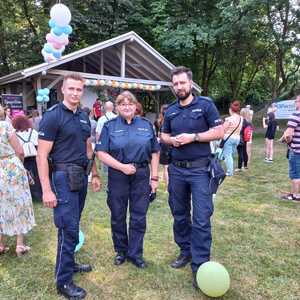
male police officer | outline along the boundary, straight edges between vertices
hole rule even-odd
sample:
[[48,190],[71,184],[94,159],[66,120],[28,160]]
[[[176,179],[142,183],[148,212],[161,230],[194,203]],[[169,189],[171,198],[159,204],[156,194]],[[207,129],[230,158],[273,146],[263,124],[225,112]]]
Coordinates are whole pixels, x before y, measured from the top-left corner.
[[[58,230],[58,239],[56,265],[56,269],[55,274],[56,278],[57,292],[69,299],[83,299],[86,295],[85,290],[75,285],[72,280],[73,272],[88,272],[92,269],[90,265],[86,265],[76,264],[74,258],[74,251],[78,242],[79,226],[80,218],[84,205],[87,189],[87,176],[85,171],[88,161],[88,154],[90,158],[92,154],[92,147],[89,139],[91,130],[89,119],[86,113],[79,109],[80,99],[83,93],[84,83],[84,79],[76,74],[70,74],[64,77],[62,92],[64,97],[63,102],[51,108],[45,113],[40,125],[37,161],[38,159],[38,169],[43,192],[43,202],[46,207],[54,208],[54,222]],[[100,190],[100,182],[95,165],[92,172],[93,177],[92,182],[94,191]],[[48,157],[51,160],[52,178],[50,185]]]
[[[173,87],[177,97],[177,101],[170,105],[166,112],[162,132],[162,138],[164,142],[173,146],[171,152],[172,163],[169,166],[169,203],[174,219],[174,223],[173,228],[175,241],[180,248],[180,254],[176,260],[170,265],[174,268],[179,268],[183,267],[192,259],[191,265],[193,274],[193,286],[197,289],[196,278],[196,273],[200,265],[210,259],[211,235],[211,229],[210,218],[213,212],[212,194],[209,189],[209,178],[208,167],[210,160],[211,152],[209,142],[223,137],[224,133],[219,114],[211,99],[204,97],[196,97],[191,93],[192,87],[192,73],[190,69],[183,67],[178,67],[173,70],[171,75],[172,79]],[[192,195],[193,215],[191,221],[191,197]]]

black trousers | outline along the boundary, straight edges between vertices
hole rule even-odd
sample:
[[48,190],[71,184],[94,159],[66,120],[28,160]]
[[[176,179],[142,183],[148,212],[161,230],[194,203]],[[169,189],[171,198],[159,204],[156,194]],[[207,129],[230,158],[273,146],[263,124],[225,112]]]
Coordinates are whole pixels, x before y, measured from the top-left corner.
[[[138,168],[135,174],[131,175],[127,175],[117,170],[110,168],[108,170],[108,192],[107,203],[111,211],[111,221],[112,237],[115,251],[119,253],[122,252],[127,253],[127,256],[134,259],[143,257],[143,247],[144,235],[146,231],[146,216],[149,204],[151,189],[149,183],[149,178],[150,174],[149,167],[148,167]],[[127,230],[127,214],[128,204],[129,206],[129,227]]]
[[247,146],[247,142],[245,142],[241,145],[238,145],[237,149],[238,155],[238,168],[241,169],[243,167],[247,167],[248,161]]

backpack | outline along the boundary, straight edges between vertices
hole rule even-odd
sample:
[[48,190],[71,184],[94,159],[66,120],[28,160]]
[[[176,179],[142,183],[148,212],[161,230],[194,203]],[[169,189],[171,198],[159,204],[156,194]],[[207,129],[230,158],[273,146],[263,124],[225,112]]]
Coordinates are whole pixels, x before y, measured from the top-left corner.
[[37,151],[35,146],[33,142],[31,141],[31,137],[33,130],[32,128],[31,131],[29,135],[28,140],[24,140],[20,135],[16,134],[18,137],[23,143],[22,145],[24,153],[24,158],[31,157],[33,157],[37,155]]
[[249,125],[244,128],[243,137],[244,142],[248,142],[252,139],[251,138],[253,130],[251,126]]

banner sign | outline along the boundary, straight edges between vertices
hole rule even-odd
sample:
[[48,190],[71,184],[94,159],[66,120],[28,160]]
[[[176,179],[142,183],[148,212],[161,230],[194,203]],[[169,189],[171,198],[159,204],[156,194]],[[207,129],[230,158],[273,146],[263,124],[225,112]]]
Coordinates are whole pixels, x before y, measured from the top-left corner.
[[295,100],[284,100],[286,101],[282,101],[274,103],[275,107],[276,107],[275,116],[276,119],[289,119],[291,115],[295,112],[296,112],[295,104]]
[[13,110],[22,110],[23,108],[23,96],[21,95],[6,94],[2,94],[2,100],[4,104],[4,105],[8,106]]

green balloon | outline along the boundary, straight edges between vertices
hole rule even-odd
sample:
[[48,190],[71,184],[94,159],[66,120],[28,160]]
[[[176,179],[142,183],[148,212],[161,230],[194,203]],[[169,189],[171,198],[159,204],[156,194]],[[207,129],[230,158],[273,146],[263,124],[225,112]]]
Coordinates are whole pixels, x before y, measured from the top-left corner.
[[230,277],[228,272],[225,267],[221,263],[210,261],[205,263],[200,266],[197,272],[197,281],[198,285],[202,292],[208,296],[213,297],[219,297],[224,295],[228,290],[230,286]]

